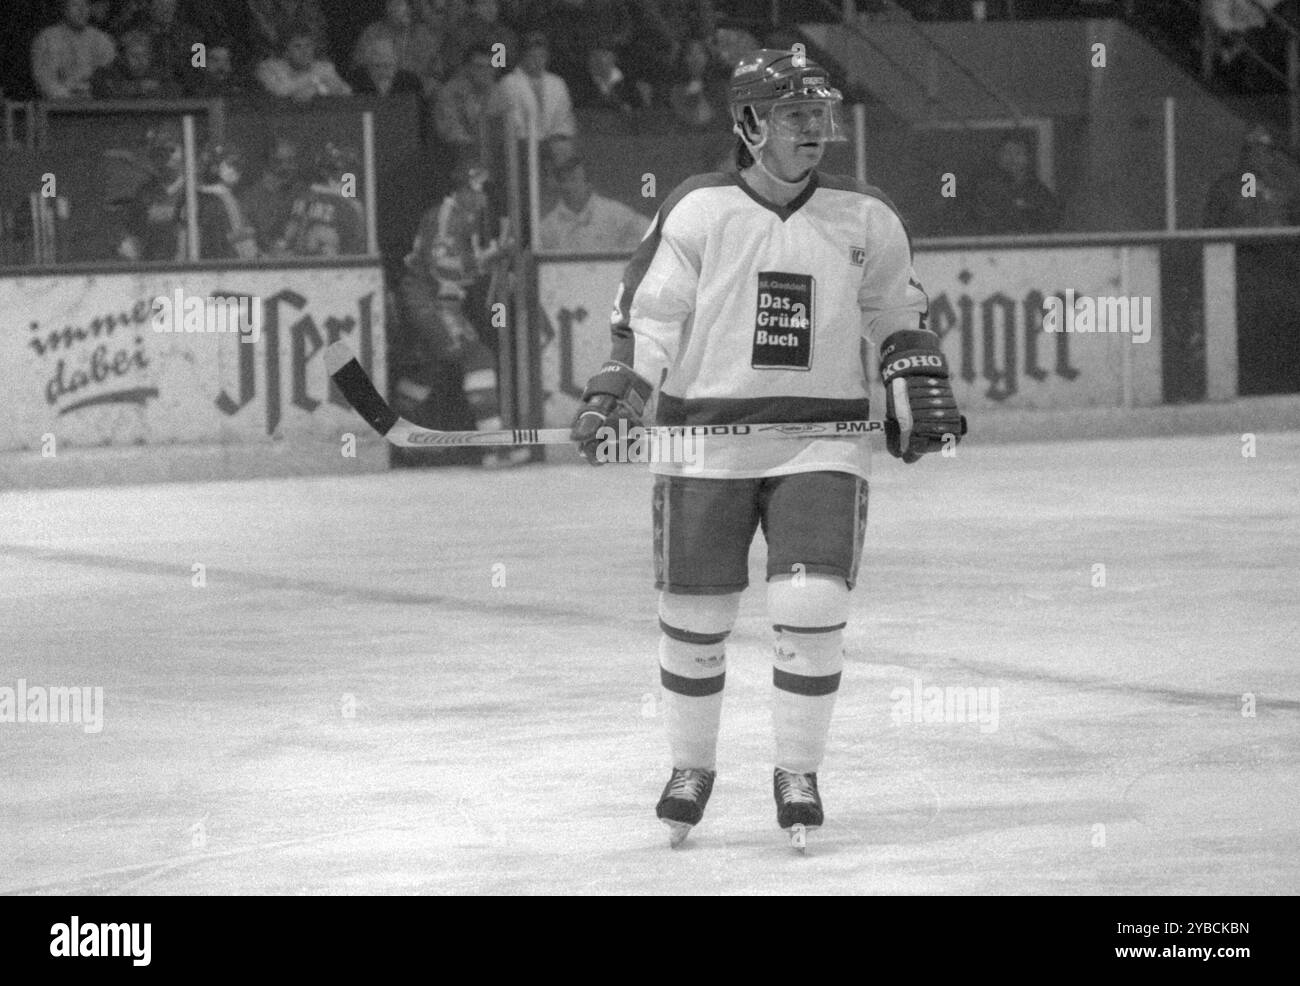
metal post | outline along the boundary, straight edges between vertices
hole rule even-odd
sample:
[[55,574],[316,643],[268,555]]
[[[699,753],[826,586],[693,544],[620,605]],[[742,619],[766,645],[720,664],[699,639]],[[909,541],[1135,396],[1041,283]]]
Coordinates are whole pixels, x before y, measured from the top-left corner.
[[864,104],[857,103],[852,107],[854,139],[855,174],[859,182],[866,183],[867,179],[866,150],[866,109]]
[[370,256],[379,256],[379,249],[377,223],[377,180],[375,158],[375,140],[374,115],[372,110],[366,110],[362,116],[363,142],[363,153],[365,173],[365,181],[364,186],[366,199],[365,208],[367,251]]
[[[523,242],[519,242],[516,248],[517,256],[510,266],[513,279],[510,317],[506,318],[506,325],[497,330],[498,354],[499,399],[503,422],[514,428],[519,425],[516,396],[518,382],[516,378],[515,364],[516,340],[521,340],[527,325],[526,306],[522,304],[519,286],[524,279],[525,259],[526,253]],[[504,130],[508,219],[515,238],[519,241],[523,215],[522,188],[522,174],[519,158],[519,144],[513,127],[507,124]],[[536,236],[535,223],[530,234]]]
[[195,122],[192,114],[185,114],[182,119],[184,162],[186,233],[186,259],[192,262],[200,259],[197,190],[197,155]]
[[[1131,409],[1134,405],[1134,347],[1131,337],[1111,336],[1121,340],[1118,344],[1122,346],[1121,381],[1122,407]],[[1119,295],[1124,299],[1129,299],[1130,264],[1130,246],[1124,245],[1119,248],[1120,272]],[[1113,333],[1115,327],[1108,326]]]
[[1166,230],[1172,231],[1177,229],[1175,135],[1175,101],[1173,97],[1165,97],[1164,102],[1165,201]]
[[530,249],[534,252],[540,251],[540,161],[536,114],[530,114],[528,121],[527,146],[528,160],[527,168],[529,221],[530,229]]
[[43,263],[43,249],[42,245],[43,229],[40,219],[39,192],[33,191],[29,193],[30,218],[32,233],[32,264],[38,266]]

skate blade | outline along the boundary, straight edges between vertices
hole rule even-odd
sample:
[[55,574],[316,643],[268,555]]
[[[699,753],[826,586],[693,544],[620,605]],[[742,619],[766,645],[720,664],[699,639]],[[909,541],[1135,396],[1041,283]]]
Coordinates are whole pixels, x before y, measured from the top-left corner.
[[809,832],[817,831],[818,826],[807,826],[801,823],[797,823],[792,825],[789,831],[789,838],[791,847],[801,854],[806,854],[807,850],[807,836]]
[[670,848],[677,848],[682,844],[689,834],[693,827],[688,824],[676,821],[665,819],[661,819],[669,830],[669,844]]

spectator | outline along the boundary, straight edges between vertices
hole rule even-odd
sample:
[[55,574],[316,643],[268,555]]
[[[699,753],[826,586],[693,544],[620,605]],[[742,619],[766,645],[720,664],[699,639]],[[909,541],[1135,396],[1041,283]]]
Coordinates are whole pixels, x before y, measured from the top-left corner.
[[271,254],[275,245],[284,238],[295,202],[303,192],[298,147],[291,139],[280,135],[274,139],[270,157],[257,183],[246,189],[241,200],[244,215],[253,228],[258,249],[261,254]]
[[678,123],[694,129],[708,129],[718,127],[727,117],[726,82],[710,72],[711,62],[708,46],[700,39],[689,39],[683,45],[675,82],[669,92],[669,104]]
[[32,75],[41,96],[48,99],[85,98],[90,96],[90,78],[96,71],[111,64],[116,57],[116,49],[112,37],[89,25],[89,0],[66,0],[63,7],[63,18],[59,23],[43,30],[36,36],[31,49]]
[[585,69],[575,81],[571,91],[572,100],[575,107],[585,109],[609,110],[628,115],[637,107],[644,107],[648,102],[648,93],[627,77],[618,64],[612,39],[602,39],[588,52]]
[[216,39],[208,45],[206,55],[206,66],[191,76],[187,94],[195,98],[216,98],[241,97],[249,94],[249,88],[245,79],[235,72],[231,43]]
[[517,34],[499,19],[499,0],[470,0],[468,11],[454,22],[448,42],[448,67],[452,69],[458,68],[473,50],[486,47],[491,51],[493,44],[502,44],[508,60],[513,62],[516,58]]
[[666,93],[672,77],[672,69],[679,55],[678,43],[671,28],[655,0],[597,0],[611,6],[618,19],[616,33],[623,35],[618,48],[620,63],[628,73],[642,85],[661,94]]
[[546,71],[549,53],[546,35],[536,32],[529,35],[518,67],[504,77],[498,85],[506,106],[508,116],[518,136],[528,135],[530,122],[535,124],[538,140],[544,140],[556,134],[571,136],[577,132],[568,87],[559,76]]
[[979,180],[974,191],[972,216],[978,235],[1054,232],[1060,224],[1061,210],[1057,198],[1031,171],[1029,149],[1023,141],[1012,138],[1003,141],[996,155],[996,170]]
[[740,28],[717,28],[711,40],[711,48],[715,61],[719,64],[733,66],[742,58],[760,48],[759,42],[752,34]]
[[692,39],[706,39],[712,37],[718,26],[714,0],[653,0],[659,16],[672,36],[672,48],[670,52],[674,64],[680,63],[687,45]]
[[596,194],[587,178],[583,161],[576,157],[555,168],[560,200],[540,222],[540,242],[543,250],[554,252],[632,252],[640,242],[649,224],[648,218],[623,204]]
[[[1207,200],[1204,226],[1210,228],[1277,227],[1300,225],[1300,170],[1294,162],[1276,148],[1268,131],[1260,126],[1247,133],[1240,150],[1237,167],[1217,179],[1212,186]],[[1247,195],[1249,175],[1254,177],[1253,195]]]
[[467,60],[438,94],[434,112],[435,126],[441,139],[456,150],[461,160],[466,152],[481,147],[486,139],[485,127],[489,119],[504,112],[504,101],[497,88],[490,48],[481,47],[471,52]]
[[198,218],[200,253],[201,259],[255,259],[258,253],[254,227],[247,221],[235,191],[242,177],[243,157],[238,149],[230,145],[216,145],[205,151],[200,161],[200,184],[198,188]]
[[131,30],[141,31],[149,37],[153,48],[153,63],[162,77],[186,88],[194,83],[193,79],[201,70],[193,65],[193,44],[206,40],[200,30],[177,16],[178,0],[149,0],[132,6],[127,17],[118,19],[119,23],[125,22],[119,37]]
[[318,0],[246,0],[247,19],[256,58],[265,59],[285,50],[292,38],[290,34],[306,30],[314,41],[316,50],[324,51],[327,40],[325,19]]
[[350,76],[350,84],[354,93],[364,95],[375,95],[386,97],[391,94],[409,93],[423,95],[423,85],[416,73],[400,68],[396,49],[391,39],[380,35],[374,35],[367,44],[360,63]]
[[395,54],[396,66],[399,71],[413,73],[419,80],[425,95],[433,95],[445,75],[445,67],[441,41],[426,22],[415,20],[409,0],[387,0],[384,18],[369,25],[362,34],[354,48],[353,61],[354,68],[360,68],[377,39],[387,40],[392,46]]
[[[575,85],[585,72],[587,54],[596,39],[597,21],[593,16],[587,0],[533,0],[526,9],[523,21],[527,33],[542,32],[553,40],[550,55],[550,68],[568,83]],[[512,67],[517,53],[510,51]]]
[[283,57],[266,59],[259,64],[257,71],[258,79],[266,91],[276,96],[289,98],[299,102],[309,101],[319,96],[345,96],[351,94],[351,89],[338,75],[331,61],[316,58],[316,44],[311,26],[305,23],[287,31],[287,41]]
[[121,52],[113,63],[97,70],[91,78],[91,94],[97,99],[178,99],[181,94],[179,86],[168,77],[166,72],[153,63],[154,48],[149,36],[142,31],[130,30],[120,38]]

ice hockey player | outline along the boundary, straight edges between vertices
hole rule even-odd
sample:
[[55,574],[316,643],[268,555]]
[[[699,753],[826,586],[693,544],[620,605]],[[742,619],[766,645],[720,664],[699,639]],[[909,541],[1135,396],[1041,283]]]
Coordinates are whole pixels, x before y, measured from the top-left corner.
[[[511,246],[508,238],[483,239],[484,218],[487,210],[486,184],[491,174],[479,161],[470,158],[457,167],[456,189],[422,218],[400,282],[399,295],[406,325],[411,336],[395,388],[395,402],[400,413],[410,417],[430,397],[436,364],[454,364],[460,371],[463,391],[473,413],[478,431],[502,429],[495,352],[486,344],[471,313],[481,299],[473,290],[506,256]],[[488,468],[516,465],[529,460],[528,448],[486,451],[482,463]]]
[[[571,434],[593,464],[606,453],[600,429],[638,423],[656,386],[658,425],[801,422],[868,418],[867,338],[877,347],[886,396],[887,449],[909,464],[959,438],[963,429],[938,337],[926,327],[927,299],[912,269],[909,234],[883,193],[853,179],[818,173],[827,141],[843,140],[840,94],[804,52],[765,49],[744,57],[734,68],[729,90],[739,170],[694,176],[670,193],[623,275],[612,316],[612,356],[587,383]],[[701,818],[714,783],[727,639],[748,581],[748,551],[757,528],[767,541],[767,617],[773,627],[774,794],[779,825],[797,846],[824,818],[817,782],[843,662],[843,640],[867,515],[869,448],[863,438],[751,439],[717,439],[690,463],[654,464],[654,554],[660,628],[659,661],[672,773],[655,810],[676,846]]]
[[366,252],[364,210],[356,191],[360,182],[360,157],[352,148],[328,142],[320,150],[314,163],[312,184],[295,200],[285,234],[272,251],[277,255],[310,256],[359,255]]

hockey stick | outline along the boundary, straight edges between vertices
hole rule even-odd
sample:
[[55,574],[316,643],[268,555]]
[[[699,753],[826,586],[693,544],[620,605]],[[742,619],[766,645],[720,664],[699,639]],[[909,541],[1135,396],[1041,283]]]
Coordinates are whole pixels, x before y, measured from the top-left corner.
[[[337,341],[325,349],[324,358],[328,373],[346,399],[367,423],[393,445],[408,448],[426,448],[480,446],[571,445],[570,429],[565,428],[488,431],[442,431],[421,427],[402,418],[388,405],[345,342]],[[804,438],[821,437],[857,437],[884,430],[883,422],[866,420],[807,423],[707,425],[691,426],[662,426],[633,429],[627,437],[655,440],[667,440],[677,437],[747,436]]]

